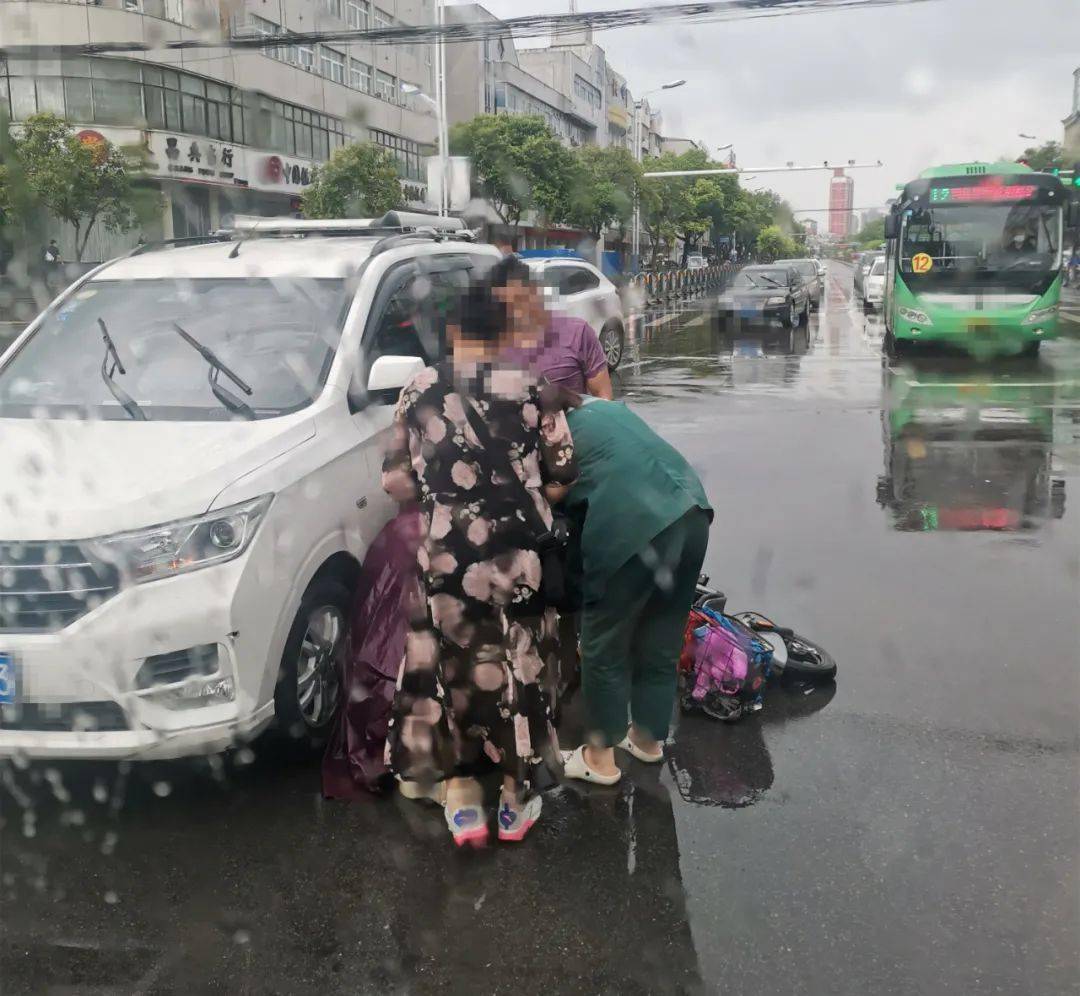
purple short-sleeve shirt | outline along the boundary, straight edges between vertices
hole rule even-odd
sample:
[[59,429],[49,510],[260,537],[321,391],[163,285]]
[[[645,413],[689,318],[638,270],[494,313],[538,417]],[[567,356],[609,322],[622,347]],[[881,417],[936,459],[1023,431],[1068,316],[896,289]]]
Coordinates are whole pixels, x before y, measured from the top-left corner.
[[588,323],[580,319],[554,314],[550,319],[543,344],[524,358],[532,371],[549,382],[581,394],[587,393],[587,381],[606,368],[606,358],[596,333]]

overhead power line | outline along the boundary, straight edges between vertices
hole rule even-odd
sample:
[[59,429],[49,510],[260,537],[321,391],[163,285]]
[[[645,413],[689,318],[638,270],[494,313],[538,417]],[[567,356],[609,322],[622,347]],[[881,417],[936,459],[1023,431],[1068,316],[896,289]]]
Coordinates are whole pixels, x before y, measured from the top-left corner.
[[228,47],[242,49],[277,48],[292,44],[311,44],[321,42],[362,42],[379,45],[434,43],[441,37],[448,42],[470,42],[502,37],[534,38],[586,27],[598,30],[653,24],[669,21],[694,22],[720,22],[940,2],[944,0],[700,0],[663,6],[652,5],[618,10],[532,15],[493,21],[395,26],[381,29],[302,32],[289,31],[274,35],[215,37],[208,35],[161,42],[107,41],[69,45],[17,44],[0,46],[0,53],[9,55],[76,54],[93,54]]

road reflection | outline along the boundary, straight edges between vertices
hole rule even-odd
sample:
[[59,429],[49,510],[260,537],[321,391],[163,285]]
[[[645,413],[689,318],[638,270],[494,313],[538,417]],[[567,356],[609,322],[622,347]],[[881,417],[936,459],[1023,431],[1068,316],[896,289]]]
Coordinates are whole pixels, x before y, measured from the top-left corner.
[[773,786],[773,765],[766,741],[766,731],[771,727],[797,721],[823,709],[836,694],[836,684],[830,683],[822,686],[777,683],[769,688],[765,707],[761,713],[732,724],[722,723],[710,718],[696,715],[681,717],[674,743],[669,749],[667,759],[668,767],[682,799],[694,805],[739,809],[752,805]]
[[964,361],[941,359],[884,367],[882,417],[884,469],[877,482],[877,502],[889,512],[895,529],[902,531],[1029,530],[1065,515],[1067,485],[1063,474],[1055,473],[1055,426],[1059,409],[1073,423],[1079,386],[1076,378],[1047,361],[1012,361],[988,367],[975,367]]

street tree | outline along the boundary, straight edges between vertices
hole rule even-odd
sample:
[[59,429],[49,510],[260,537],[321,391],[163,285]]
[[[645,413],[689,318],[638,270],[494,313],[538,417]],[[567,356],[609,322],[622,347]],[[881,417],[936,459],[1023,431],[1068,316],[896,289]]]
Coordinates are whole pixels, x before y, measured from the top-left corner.
[[785,235],[779,226],[774,224],[763,228],[757,236],[755,246],[758,257],[762,262],[770,262],[792,256],[797,252],[797,248],[791,239]]
[[336,150],[326,164],[315,169],[312,182],[302,195],[302,209],[305,217],[313,219],[331,219],[377,217],[404,204],[404,196],[399,177],[397,161],[387,149],[369,142],[349,144]]
[[861,229],[855,237],[855,241],[860,245],[866,248],[878,248],[885,240],[885,219],[882,217],[871,221]]
[[559,141],[543,119],[539,116],[481,115],[452,129],[450,136],[450,152],[471,158],[475,194],[485,199],[503,223],[516,227],[527,212],[534,211],[548,222],[562,222],[571,212],[571,189],[575,171],[573,156]]
[[1065,157],[1064,150],[1061,144],[1055,141],[1048,141],[1040,145],[1027,148],[1020,158],[1034,170],[1041,172],[1047,172],[1053,169],[1065,169]]
[[635,191],[640,181],[642,169],[628,149],[616,147],[583,146],[573,153],[574,169],[569,195],[569,210],[564,220],[589,232],[597,240],[605,228],[617,228],[624,234],[633,216]]
[[38,208],[74,228],[76,260],[81,260],[90,236],[97,224],[111,232],[128,232],[159,203],[158,195],[137,182],[142,171],[141,157],[134,151],[121,148],[106,141],[83,142],[64,120],[51,113],[39,113],[26,119],[13,146],[28,196]]

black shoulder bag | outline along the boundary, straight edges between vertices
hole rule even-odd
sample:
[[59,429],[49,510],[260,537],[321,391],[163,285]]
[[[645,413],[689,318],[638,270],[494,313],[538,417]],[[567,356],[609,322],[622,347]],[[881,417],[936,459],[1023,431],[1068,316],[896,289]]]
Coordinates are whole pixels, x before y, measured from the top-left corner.
[[513,468],[507,447],[494,439],[486,423],[469,398],[463,396],[466,417],[485,453],[493,471],[506,480],[506,487],[515,493],[540,556],[542,570],[541,593],[546,604],[561,609],[567,608],[566,553],[569,536],[569,524],[565,517],[553,514],[552,527],[548,527],[538,512],[532,496]]

